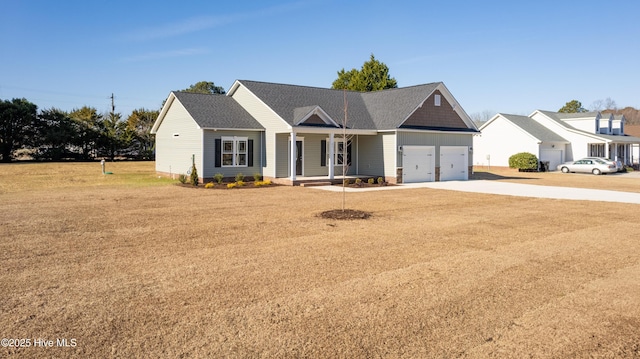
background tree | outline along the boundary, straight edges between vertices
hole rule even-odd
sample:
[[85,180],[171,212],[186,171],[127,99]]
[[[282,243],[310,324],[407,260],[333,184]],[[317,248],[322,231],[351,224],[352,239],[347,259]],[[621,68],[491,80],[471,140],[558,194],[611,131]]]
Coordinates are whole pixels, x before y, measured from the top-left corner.
[[142,108],[133,111],[127,120],[127,128],[132,132],[134,137],[131,149],[137,158],[146,160],[153,159],[154,137],[150,132],[153,125],[159,115],[159,111],[153,111]]
[[572,100],[572,101],[566,103],[563,107],[558,110],[558,112],[563,113],[578,113],[587,112],[587,111],[584,107],[583,109],[581,102],[576,100]]
[[35,133],[35,129],[37,125],[37,106],[23,98],[23,99],[4,100],[0,102],[0,151],[1,161],[6,162],[10,162],[13,158],[13,154],[15,150],[31,145],[30,141]]
[[496,113],[493,111],[488,110],[484,110],[484,111],[471,114],[470,117],[476,126],[479,127],[481,126],[492,118]]
[[192,85],[188,88],[181,91],[194,93],[211,94],[226,94],[225,90],[221,87],[214,84],[214,82],[201,81]]
[[100,154],[108,157],[113,161],[117,155],[119,155],[121,151],[129,145],[133,138],[132,132],[128,130],[126,122],[121,121],[121,114],[112,111],[105,115],[105,119],[100,124],[101,135],[100,137],[99,144]]
[[73,110],[69,113],[69,117],[76,123],[76,128],[77,132],[74,145],[79,147],[80,157],[85,160],[97,157],[97,149],[101,136],[101,123],[103,120],[103,116],[99,114],[95,108],[86,106],[81,107],[83,108]]
[[382,90],[392,88],[397,88],[397,82],[395,78],[390,77],[389,68],[383,63],[375,59],[374,55],[371,53],[370,60],[365,62],[360,70],[352,69],[347,72],[344,68],[338,72],[338,78],[332,84],[332,89],[343,89],[355,91],[366,92]]
[[37,147],[38,151],[35,155],[36,158],[58,161],[67,158],[75,158],[74,149],[80,148],[74,145],[77,141],[79,130],[76,122],[71,119],[66,112],[55,108],[44,110],[38,116],[39,122],[36,133],[38,134],[34,138],[37,142]]

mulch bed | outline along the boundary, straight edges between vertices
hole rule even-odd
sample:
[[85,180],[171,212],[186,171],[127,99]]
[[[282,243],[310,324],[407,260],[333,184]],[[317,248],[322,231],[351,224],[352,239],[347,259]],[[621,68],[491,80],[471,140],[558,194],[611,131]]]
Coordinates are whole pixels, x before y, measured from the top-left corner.
[[345,209],[344,211],[340,209],[331,210],[325,211],[320,214],[320,217],[324,218],[342,220],[368,219],[371,215],[371,213],[365,211],[350,209]]

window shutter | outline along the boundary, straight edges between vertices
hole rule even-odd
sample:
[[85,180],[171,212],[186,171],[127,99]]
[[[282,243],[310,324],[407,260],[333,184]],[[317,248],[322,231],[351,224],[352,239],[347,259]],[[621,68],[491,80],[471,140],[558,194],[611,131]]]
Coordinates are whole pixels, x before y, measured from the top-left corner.
[[253,139],[248,139],[248,146],[247,144],[248,156],[247,163],[248,167],[253,167]]
[[347,165],[349,166],[351,165],[352,149],[352,145],[351,141],[349,141],[347,147]]
[[325,167],[326,165],[326,140],[321,140],[321,162],[320,166]]
[[221,167],[221,154],[222,150],[221,145],[221,140],[222,139],[219,138],[215,139],[215,151],[214,155],[215,159],[215,167]]

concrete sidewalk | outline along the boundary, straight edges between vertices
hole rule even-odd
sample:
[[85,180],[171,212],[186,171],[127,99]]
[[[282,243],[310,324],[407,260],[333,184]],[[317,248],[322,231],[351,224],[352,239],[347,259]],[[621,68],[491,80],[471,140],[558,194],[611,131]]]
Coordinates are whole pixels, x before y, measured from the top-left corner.
[[[640,193],[566,187],[545,186],[503,182],[484,180],[470,180],[468,181],[453,181],[406,184],[384,187],[356,188],[346,188],[347,192],[379,191],[384,190],[395,190],[417,188],[426,188],[501,195],[555,199],[599,201],[640,204]],[[342,191],[342,186],[321,186],[317,187],[309,187],[318,189],[338,192]]]

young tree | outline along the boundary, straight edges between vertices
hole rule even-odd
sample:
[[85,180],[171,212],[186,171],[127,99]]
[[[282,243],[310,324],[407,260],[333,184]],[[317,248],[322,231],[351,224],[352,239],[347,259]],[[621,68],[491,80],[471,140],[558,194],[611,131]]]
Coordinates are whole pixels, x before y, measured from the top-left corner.
[[581,102],[576,100],[572,100],[572,101],[566,103],[562,108],[558,110],[558,112],[563,113],[578,113],[587,112],[587,111],[584,107],[583,109]]
[[23,98],[23,99],[4,100],[0,102],[0,151],[1,161],[6,162],[10,162],[13,158],[14,151],[21,148],[29,146],[37,125],[37,106]]
[[383,63],[375,59],[374,55],[371,54],[370,60],[365,62],[360,70],[352,69],[348,72],[343,69],[338,72],[338,77],[332,84],[332,89],[343,89],[355,91],[366,92],[382,90],[392,88],[397,88],[397,82],[395,78],[390,77],[389,68]]

